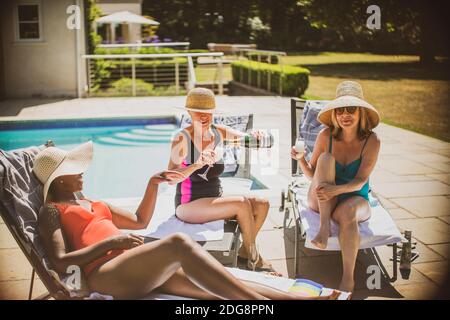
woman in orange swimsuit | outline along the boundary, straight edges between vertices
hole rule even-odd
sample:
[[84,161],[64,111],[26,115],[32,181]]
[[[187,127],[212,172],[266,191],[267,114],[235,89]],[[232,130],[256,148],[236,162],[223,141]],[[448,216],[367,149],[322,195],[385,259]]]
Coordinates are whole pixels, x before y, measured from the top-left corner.
[[[92,142],[88,142],[68,152],[54,147],[47,148],[40,153],[35,160],[33,170],[38,179],[44,184],[43,196],[45,204],[41,210],[38,221],[39,231],[50,260],[55,270],[62,273],[66,272],[67,268],[74,265],[82,268],[86,275],[89,288],[94,291],[121,299],[142,297],[151,292],[157,292],[201,299],[306,299],[292,293],[282,292],[263,285],[257,285],[238,280],[199,245],[188,236],[181,233],[176,233],[164,239],[146,243],[139,236],[123,233],[118,229],[145,229],[153,216],[159,183],[165,182],[173,183],[182,177],[181,173],[165,171],[155,175],[150,178],[143,198],[135,214],[102,202],[76,198],[76,193],[83,189],[83,174],[91,162],[93,150]],[[332,295],[318,299],[335,299],[338,294],[335,291]]]

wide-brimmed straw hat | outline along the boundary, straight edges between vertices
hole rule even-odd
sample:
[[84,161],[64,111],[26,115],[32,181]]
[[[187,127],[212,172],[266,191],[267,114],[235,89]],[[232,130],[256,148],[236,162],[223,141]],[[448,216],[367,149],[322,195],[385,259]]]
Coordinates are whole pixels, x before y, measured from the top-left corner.
[[359,83],[352,81],[343,81],[337,86],[336,93],[336,98],[325,105],[325,107],[319,112],[318,117],[318,121],[327,126],[330,126],[332,123],[331,117],[333,109],[344,107],[348,107],[352,106],[361,107],[366,109],[368,114],[370,125],[371,130],[379,124],[380,118],[378,111],[371,104],[364,100],[363,91],[361,86]]
[[58,177],[66,175],[74,175],[84,173],[91,163],[93,155],[93,144],[91,140],[69,151],[67,151],[54,147],[49,147],[41,151],[36,157],[33,167],[33,172],[39,180],[44,186],[43,191],[44,203],[46,200],[49,188],[52,182]]
[[213,91],[206,88],[198,88],[194,88],[189,91],[186,98],[186,102],[184,107],[176,107],[188,111],[198,112],[205,113],[223,113],[216,108],[215,96]]

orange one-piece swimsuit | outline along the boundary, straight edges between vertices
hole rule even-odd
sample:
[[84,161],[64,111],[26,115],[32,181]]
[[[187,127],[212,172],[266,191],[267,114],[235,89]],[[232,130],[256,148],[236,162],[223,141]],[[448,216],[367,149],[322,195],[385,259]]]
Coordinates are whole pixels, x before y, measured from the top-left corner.
[[[92,206],[92,212],[80,205],[51,203],[60,211],[60,219],[63,230],[72,250],[78,250],[97,243],[112,236],[122,234],[122,232],[113,224],[111,211],[105,203],[97,201],[90,201]],[[109,251],[103,256],[83,266],[83,270],[86,276],[87,276],[96,268],[124,252],[122,249],[115,249]]]

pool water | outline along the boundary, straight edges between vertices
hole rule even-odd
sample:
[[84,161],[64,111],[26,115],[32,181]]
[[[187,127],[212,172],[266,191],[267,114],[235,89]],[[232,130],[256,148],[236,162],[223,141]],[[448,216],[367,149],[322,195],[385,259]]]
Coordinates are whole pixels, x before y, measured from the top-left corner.
[[[69,150],[82,143],[92,140],[94,144],[93,162],[84,175],[84,186],[83,193],[92,199],[143,197],[149,178],[154,174],[167,168],[170,155],[170,147],[172,138],[179,129],[179,126],[173,118],[148,118],[144,119],[104,119],[98,120],[86,119],[39,121],[32,121],[13,123],[0,123],[0,149],[9,150],[41,145],[51,139],[58,148]],[[257,180],[253,179],[251,189],[262,189],[267,188]],[[160,191],[167,189],[167,184],[161,184]]]
[[[92,140],[94,144],[94,151],[93,162],[84,176],[84,194],[93,199],[141,197],[144,193],[149,179],[154,173],[166,169],[169,159],[171,138],[173,134],[177,132],[178,128],[176,124],[166,123],[168,124],[131,125],[65,128],[40,129],[0,130],[0,149],[9,150],[44,144],[48,140],[52,140],[58,148],[69,150],[82,143]],[[160,190],[167,188],[166,184],[162,184]]]

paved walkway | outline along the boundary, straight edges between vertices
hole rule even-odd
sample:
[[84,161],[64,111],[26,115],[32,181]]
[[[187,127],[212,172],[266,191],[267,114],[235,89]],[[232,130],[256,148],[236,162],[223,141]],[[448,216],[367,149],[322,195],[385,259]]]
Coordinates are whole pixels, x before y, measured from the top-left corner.
[[[420,252],[420,258],[415,260],[409,281],[400,279],[393,284],[382,283],[381,290],[367,290],[366,285],[366,268],[372,262],[371,257],[361,252],[357,261],[355,299],[425,299],[433,297],[448,274],[448,263],[450,248],[450,144],[445,142],[387,125],[381,124],[376,130],[382,141],[381,154],[376,168],[371,178],[373,188],[391,214],[401,230],[407,229],[412,231]],[[289,151],[290,145],[290,102],[288,98],[270,97],[217,97],[218,105],[233,114],[255,113],[255,128],[265,128],[280,129],[280,155],[279,170],[276,175],[263,175],[255,165],[252,172],[270,189],[256,192],[270,200],[271,206],[268,218],[258,238],[261,254],[286,276],[293,276],[293,228],[283,228],[285,216],[278,211],[281,190],[285,189],[291,179]],[[184,97],[162,97],[144,98],[110,98],[54,101],[48,101],[44,104],[34,100],[15,100],[0,102],[0,115],[8,115],[0,120],[76,117],[146,116],[181,114],[174,106],[183,106]],[[31,268],[26,259],[21,253],[4,224],[0,221],[0,299],[23,299],[27,297]],[[341,259],[339,253],[323,253],[300,247],[300,268],[303,277],[334,287],[338,286],[341,270]],[[390,248],[382,247],[379,251],[385,265],[390,266]],[[45,291],[39,280],[35,287],[35,296]]]

